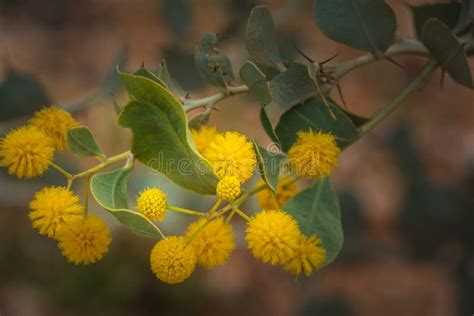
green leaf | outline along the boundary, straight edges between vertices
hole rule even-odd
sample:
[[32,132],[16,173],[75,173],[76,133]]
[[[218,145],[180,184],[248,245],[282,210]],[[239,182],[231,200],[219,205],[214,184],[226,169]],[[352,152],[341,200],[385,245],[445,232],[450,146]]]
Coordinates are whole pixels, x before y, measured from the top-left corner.
[[262,178],[268,186],[273,192],[276,192],[278,185],[278,180],[282,161],[286,159],[285,157],[276,153],[269,153],[266,149],[259,147],[254,139],[253,143],[257,158],[259,172]]
[[283,151],[287,152],[296,140],[298,131],[307,131],[311,129],[315,131],[331,132],[336,138],[338,146],[343,149],[358,139],[358,133],[356,128],[348,116],[337,106],[328,100],[327,103],[334,114],[336,119],[333,118],[326,104],[322,100],[313,98],[300,105],[294,107],[283,114],[275,130],[277,136],[281,143]]
[[203,111],[193,116],[189,122],[189,128],[192,129],[199,129],[200,126],[208,124],[210,117],[211,112]]
[[164,81],[156,75],[145,68],[143,67],[145,66],[141,66],[134,74],[135,75],[144,77],[156,82],[157,83],[160,85],[165,88],[169,88],[168,87]]
[[303,102],[308,99],[317,95],[317,91],[313,82],[309,75],[306,65],[298,63],[291,63],[287,70],[273,78],[270,85],[274,101],[285,109],[288,109],[295,105]]
[[163,10],[163,17],[166,21],[168,25],[177,39],[182,40],[188,31],[192,23],[192,9],[190,5],[188,0],[165,0]]
[[269,86],[264,73],[251,61],[246,61],[240,69],[240,75],[245,84],[249,87],[249,94],[256,98],[261,105],[264,106],[272,102],[272,97]]
[[162,60],[159,67],[157,72],[157,76],[163,81],[171,92],[177,96],[180,95],[179,89],[176,86],[171,77],[169,73],[167,64],[165,60]]
[[472,88],[473,86],[472,78],[468,62],[465,54],[463,45],[458,40],[454,34],[450,31],[448,27],[439,20],[435,18],[431,18],[426,23],[422,32],[422,41],[433,56],[450,75],[458,83],[467,87]]
[[203,36],[200,42],[196,46],[194,52],[194,58],[196,67],[202,78],[212,85],[223,88],[227,87],[227,82],[233,80],[234,78],[230,60],[218,50],[216,46],[217,42],[217,34],[206,32]]
[[330,183],[329,177],[322,180],[315,182],[314,185],[289,200],[283,208],[287,212],[295,218],[299,224],[302,231],[308,237],[315,234],[322,240],[321,246],[326,249],[326,259],[322,265],[325,266],[334,260],[340,251],[344,240],[341,219],[340,208],[337,197]]
[[104,154],[97,144],[93,135],[89,128],[82,126],[77,127],[69,128],[67,135],[67,146],[69,151],[73,154],[79,157],[92,157],[96,156],[105,158]]
[[276,135],[272,125],[268,116],[266,112],[265,108],[262,107],[260,111],[260,119],[263,127],[267,134],[275,143],[279,143],[279,141]]
[[49,98],[43,86],[37,79],[32,76],[11,71],[6,74],[6,78],[0,85],[1,121],[17,118],[23,116],[30,115],[50,103]]
[[391,8],[382,0],[317,0],[315,6],[315,16],[316,22],[322,32],[330,38],[336,41],[360,50],[373,52],[378,51],[385,51],[393,42],[395,38],[396,26],[396,20],[395,15]]
[[146,78],[130,74],[120,73],[123,82],[132,100],[126,105],[119,116],[119,122],[122,126],[130,128],[133,134],[132,143],[132,152],[137,159],[151,168],[164,174],[177,184],[185,188],[201,194],[214,194],[218,179],[208,161],[203,158],[197,151],[188,127],[187,119],[181,103],[173,96],[169,90]]
[[272,17],[269,9],[265,6],[255,6],[252,11],[249,18],[246,30],[246,44],[248,52],[252,60],[260,66],[260,65],[277,70],[282,67],[282,63],[277,43],[275,29]]
[[460,12],[460,7],[461,7],[459,3],[443,3],[441,4],[427,5],[417,6],[411,8],[413,13],[416,31],[419,38],[421,38],[422,30],[424,25],[429,19],[434,17],[439,19],[445,23],[449,28],[453,28],[458,20]]
[[105,209],[111,214],[120,222],[129,229],[140,235],[153,238],[162,238],[162,234],[158,227],[143,215],[137,212],[128,209],[127,194],[127,185],[128,179],[133,169],[132,164],[107,173],[99,174],[94,175],[91,179],[91,192],[98,204]]

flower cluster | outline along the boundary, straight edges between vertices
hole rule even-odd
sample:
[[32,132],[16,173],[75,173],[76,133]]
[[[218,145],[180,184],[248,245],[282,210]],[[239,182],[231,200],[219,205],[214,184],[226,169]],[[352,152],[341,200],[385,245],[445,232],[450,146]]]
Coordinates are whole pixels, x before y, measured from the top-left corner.
[[[111,231],[103,220],[95,216],[87,216],[84,205],[80,204],[79,197],[66,187],[57,186],[55,187],[46,187],[35,193],[33,200],[29,204],[30,211],[29,216],[33,226],[40,234],[56,240],[63,255],[71,262],[78,264],[90,264],[99,261],[107,251],[111,240]],[[10,174],[15,175],[21,179],[30,179],[44,174],[52,164],[55,152],[64,150],[66,146],[68,129],[79,125],[69,113],[55,106],[50,106],[36,112],[30,120],[28,125],[20,127],[9,132],[0,140],[0,166],[7,167]]]

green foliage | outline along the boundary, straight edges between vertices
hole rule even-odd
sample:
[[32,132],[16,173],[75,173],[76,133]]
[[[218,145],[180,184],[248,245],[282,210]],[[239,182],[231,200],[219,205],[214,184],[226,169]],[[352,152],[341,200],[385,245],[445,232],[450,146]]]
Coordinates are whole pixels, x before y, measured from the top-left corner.
[[218,50],[216,46],[217,42],[217,34],[208,32],[203,35],[203,36],[199,43],[195,46],[194,56],[195,64],[200,75],[205,80],[211,85],[223,88],[227,87],[227,82],[233,80],[234,78],[230,60]]
[[271,82],[271,89],[273,97],[276,103],[286,109],[288,109],[295,105],[299,104],[312,97],[316,96],[317,92],[315,85],[309,75],[308,69],[306,65],[294,62],[290,64],[289,69],[274,77]]
[[437,18],[447,25],[450,29],[454,28],[458,20],[460,13],[460,7],[461,7],[459,3],[440,3],[442,4],[426,5],[412,7],[412,10],[414,18],[415,27],[419,38],[421,38],[422,31],[423,27],[427,21],[431,18]]
[[0,102],[2,105],[2,112],[1,121],[17,118],[25,115],[29,115],[50,103],[49,98],[44,88],[38,80],[31,76],[10,71],[6,74],[6,78],[0,85]]
[[265,108],[261,108],[260,113],[260,120],[264,129],[267,134],[275,143],[279,143],[279,141],[276,135],[269,118],[266,112]]
[[156,75],[148,70],[143,66],[139,68],[134,74],[135,75],[147,78],[157,83],[166,89],[168,89],[168,87],[164,81]]
[[157,76],[161,79],[172,93],[177,96],[179,95],[179,91],[178,89],[171,78],[170,74],[169,73],[167,64],[165,60],[162,60],[159,67],[157,72]]
[[127,105],[120,114],[119,122],[122,126],[130,128],[133,134],[132,146],[131,151],[137,159],[151,168],[164,174],[177,184],[187,189],[203,194],[214,194],[218,179],[209,163],[197,152],[189,130],[186,115],[180,102],[165,88],[147,78],[121,72],[120,76],[132,100]]
[[315,15],[316,23],[324,34],[336,41],[360,50],[373,52],[380,51],[385,51],[393,42],[395,38],[396,26],[396,18],[391,8],[382,0],[317,0],[315,6]]
[[93,157],[95,156],[105,158],[105,155],[97,144],[93,135],[89,128],[82,126],[70,128],[67,135],[67,146],[69,151],[75,155],[79,157]]
[[240,75],[245,84],[249,87],[249,94],[256,98],[260,105],[265,106],[272,102],[272,95],[270,90],[269,83],[267,82],[265,74],[257,67],[257,65],[250,61],[246,61],[240,69]]
[[259,147],[254,139],[253,143],[257,158],[259,172],[262,178],[270,189],[274,192],[276,192],[278,185],[278,181],[280,170],[281,162],[286,158],[278,154],[269,153],[266,149]]
[[[275,129],[276,134],[281,143],[283,151],[287,152],[296,140],[298,131],[311,129],[317,131],[329,132],[336,136],[336,140],[339,147],[343,149],[358,139],[358,132],[355,126],[349,117],[337,106],[328,100],[327,104],[320,99],[312,98],[299,105],[292,108],[283,114],[278,124]],[[331,111],[334,114],[335,118],[331,115]]]
[[99,205],[105,209],[126,227],[138,234],[146,237],[155,238],[161,238],[162,234],[158,227],[143,215],[137,212],[128,209],[127,192],[127,184],[130,174],[133,169],[132,164],[107,173],[97,174],[92,177],[90,185],[92,194]]
[[278,70],[282,68],[282,62],[277,43],[275,29],[272,17],[269,9],[265,6],[256,6],[251,13],[248,22],[245,36],[247,49],[250,57],[270,78],[277,74]]
[[458,40],[454,34],[450,31],[448,27],[435,17],[428,20],[423,28],[422,35],[422,41],[434,57],[456,82],[467,87],[472,88],[473,86],[472,77],[463,46]]
[[293,216],[298,222],[303,233],[308,236],[315,234],[322,240],[322,246],[327,250],[324,266],[328,264],[334,260],[338,254],[343,244],[343,234],[341,220],[340,208],[337,197],[332,187],[328,178],[315,182],[313,186],[300,193],[288,201],[283,209]]

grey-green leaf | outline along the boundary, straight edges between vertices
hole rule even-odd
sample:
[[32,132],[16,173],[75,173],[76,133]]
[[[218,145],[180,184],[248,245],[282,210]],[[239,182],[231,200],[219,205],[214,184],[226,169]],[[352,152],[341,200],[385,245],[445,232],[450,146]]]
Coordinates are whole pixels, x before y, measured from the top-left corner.
[[177,184],[185,188],[201,194],[214,194],[218,179],[209,162],[200,155],[196,148],[189,129],[186,115],[180,102],[172,95],[170,91],[153,81],[143,77],[124,73],[120,73],[123,82],[132,100],[126,105],[119,116],[119,124],[132,130],[132,152],[137,159],[149,167],[164,174]]
[[306,65],[299,63],[291,63],[288,69],[284,72],[274,77],[271,82],[270,86],[274,101],[285,109],[289,109],[293,106],[301,103],[308,99],[317,95],[317,91],[312,79],[309,76],[308,69]]
[[264,73],[259,69],[257,65],[250,61],[246,61],[240,69],[240,75],[245,84],[249,87],[249,94],[256,98],[261,105],[264,106],[272,102],[272,96],[270,90],[268,81],[267,81]]
[[168,67],[166,61],[162,60],[159,67],[157,72],[157,76],[163,81],[171,92],[177,96],[181,95],[180,94],[179,90],[176,86],[169,73]]
[[97,144],[93,135],[89,128],[82,126],[77,127],[69,128],[67,135],[67,146],[69,151],[73,154],[79,157],[95,157],[93,156],[101,157],[105,157],[105,155]]
[[316,234],[322,241],[321,245],[326,251],[326,258],[323,264],[325,266],[334,260],[340,251],[343,244],[344,237],[342,228],[340,206],[336,195],[330,183],[329,177],[322,180],[315,182],[314,185],[289,200],[283,208],[287,212],[295,218],[299,224],[301,230],[308,237]]
[[458,83],[467,87],[472,88],[473,86],[472,77],[463,46],[447,26],[435,17],[428,20],[423,28],[422,35],[422,41],[433,56],[450,75]]
[[131,230],[140,235],[153,238],[160,238],[163,236],[159,228],[143,215],[137,212],[128,209],[127,194],[127,187],[128,179],[134,166],[126,166],[106,173],[94,175],[91,179],[91,192],[98,204],[104,208],[126,227]]
[[336,41],[360,50],[373,52],[378,51],[384,51],[395,41],[396,21],[395,15],[391,8],[382,0],[317,0],[315,6],[315,16],[316,22],[322,32],[330,38]]
[[198,71],[202,78],[212,85],[223,88],[227,87],[227,82],[233,80],[234,78],[230,60],[218,50],[216,46],[217,42],[217,35],[213,33],[207,32],[203,36],[200,42],[195,46],[194,55],[195,64]]
[[[283,151],[287,152],[297,139],[297,133],[300,131],[306,131],[310,130],[328,132],[332,133],[336,138],[338,146],[343,149],[351,144],[358,139],[358,131],[351,119],[337,106],[328,100],[326,105],[321,99],[312,98],[303,103],[292,108],[283,114],[278,124],[275,129],[276,134],[282,146]],[[331,110],[335,117],[334,119],[329,110]]]
[[427,20],[433,17],[437,18],[444,22],[449,28],[453,28],[457,23],[460,12],[460,7],[461,7],[459,3],[442,3],[438,4],[417,6],[411,8],[413,13],[416,31],[419,38],[421,38],[422,29]]
[[256,6],[252,11],[249,18],[245,35],[247,50],[252,60],[258,64],[269,68],[278,69],[282,67],[282,63],[277,43],[275,29],[272,17],[269,9],[265,6]]
[[134,74],[135,75],[144,77],[156,82],[157,83],[165,88],[168,88],[166,84],[163,80],[153,73],[148,70],[143,66],[139,68]]
[[266,112],[265,108],[262,107],[260,111],[260,120],[264,129],[267,134],[275,143],[279,143],[279,141],[276,135],[270,120]]
[[283,162],[286,158],[278,153],[269,153],[266,149],[259,147],[254,139],[253,143],[257,158],[259,172],[262,178],[270,189],[274,192],[276,192],[278,185],[278,180],[281,166]]

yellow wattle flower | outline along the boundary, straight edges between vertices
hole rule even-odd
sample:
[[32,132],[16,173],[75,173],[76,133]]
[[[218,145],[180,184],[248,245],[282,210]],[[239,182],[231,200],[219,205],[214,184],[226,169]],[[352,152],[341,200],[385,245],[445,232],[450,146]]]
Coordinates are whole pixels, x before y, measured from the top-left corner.
[[224,201],[232,201],[238,197],[241,193],[240,182],[236,177],[232,176],[226,176],[219,181],[216,188],[216,191],[218,198]]
[[256,155],[252,145],[245,136],[237,132],[226,132],[216,136],[203,153],[204,157],[210,162],[219,178],[223,178],[227,176],[236,176],[242,184],[252,176],[256,163]]
[[297,247],[301,232],[295,219],[288,214],[280,210],[264,210],[259,212],[247,223],[246,236],[248,247],[256,258],[261,260],[266,263],[277,264],[284,264],[294,256]]
[[15,175],[21,179],[29,179],[44,174],[52,162],[54,154],[54,146],[52,140],[46,134],[31,126],[24,126],[13,130],[6,134],[0,141],[0,166],[8,168],[9,174]]
[[171,236],[166,239],[160,240],[154,247],[151,252],[150,259],[151,268],[156,277],[162,281],[171,284],[181,283],[191,275],[195,268],[196,264],[196,255],[193,247],[186,244],[184,237]]
[[[290,177],[285,179],[278,179],[277,190],[275,193],[275,197],[279,208],[282,208],[288,200],[294,196],[297,192],[297,185]],[[274,201],[271,191],[269,189],[265,189],[260,191],[256,194],[258,199],[259,206],[263,209],[271,209],[276,207]],[[262,180],[260,180],[257,186],[263,185],[265,182]]]
[[[208,223],[205,227],[190,243],[194,249],[197,256],[198,263],[202,266],[209,269],[225,263],[228,259],[235,248],[234,235],[232,227],[230,224],[224,222],[223,218],[221,217]],[[200,228],[205,223],[206,219],[203,218],[191,224],[187,229],[186,236],[188,238],[192,237]]]
[[297,173],[307,178],[316,180],[330,175],[338,162],[338,158],[340,154],[340,150],[337,145],[335,137],[331,133],[315,132],[311,130],[306,132],[302,131],[298,132],[297,139],[288,152],[289,162],[292,169]]
[[142,192],[136,200],[137,204],[137,210],[145,216],[151,220],[156,221],[163,221],[166,215],[168,206],[166,194],[157,188],[148,188]]
[[198,150],[201,154],[203,153],[208,146],[215,138],[218,134],[218,132],[215,127],[211,127],[204,125],[203,125],[198,129],[191,129],[192,136]]
[[63,255],[71,262],[77,265],[83,264],[86,265],[94,263],[102,259],[102,258],[108,251],[109,246],[111,242],[111,231],[105,222],[101,219],[93,215],[90,215],[85,218],[77,219],[70,223],[68,229],[61,232],[59,236],[59,241],[58,245],[61,250]]
[[63,230],[68,230],[70,223],[76,220],[82,220],[84,210],[83,206],[79,201],[79,197],[64,187],[46,187],[35,194],[34,199],[30,202],[29,206],[31,210],[29,216],[32,222],[32,226],[38,230],[40,234],[45,235],[54,239],[58,239],[58,237]]
[[71,114],[58,107],[54,106],[49,106],[51,107],[46,107],[35,113],[29,122],[31,126],[33,126],[42,131],[52,139],[55,146],[56,150],[61,151],[66,148],[67,134],[69,128],[75,127],[79,125],[77,121],[73,118]]
[[309,238],[302,234],[301,234],[298,246],[295,250],[294,256],[287,262],[283,266],[285,270],[289,272],[295,276],[297,276],[303,273],[307,276],[310,276],[313,272],[315,270],[319,269],[325,260],[326,258],[326,250],[319,246],[321,240],[314,235]]

